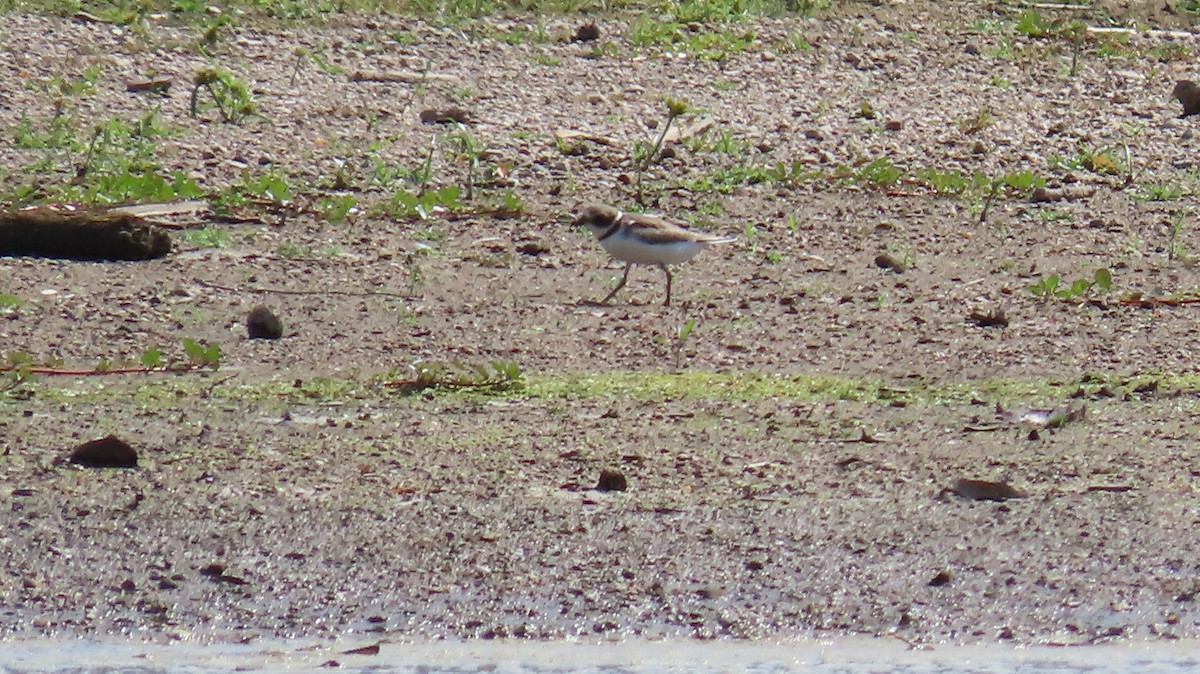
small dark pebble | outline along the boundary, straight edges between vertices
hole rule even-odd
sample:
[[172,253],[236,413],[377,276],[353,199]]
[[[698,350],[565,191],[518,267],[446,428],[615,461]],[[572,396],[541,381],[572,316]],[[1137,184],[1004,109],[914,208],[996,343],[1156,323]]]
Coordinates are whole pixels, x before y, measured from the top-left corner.
[[216,577],[218,578],[223,575],[226,568],[225,564],[217,563],[213,563],[199,569],[199,573],[204,576],[211,577]]
[[1004,308],[996,308],[985,312],[971,312],[967,319],[978,327],[988,328],[995,327],[1003,328],[1008,327],[1009,323]]
[[71,463],[91,468],[111,467],[118,468],[133,468],[138,466],[137,452],[128,444],[115,436],[110,435],[104,438],[88,442],[78,446],[72,451],[69,459]]
[[906,266],[904,263],[888,253],[881,253],[874,258],[874,264],[880,268],[893,271],[896,273],[904,273],[906,270]]
[[615,469],[607,468],[601,471],[596,489],[598,491],[606,492],[611,491],[625,491],[627,488],[627,481],[625,476],[619,471]]
[[283,323],[268,307],[259,305],[250,311],[246,320],[248,335],[250,339],[268,339],[272,340],[281,338],[283,333]]
[[600,30],[594,21],[588,23],[582,24],[576,30],[573,40],[577,42],[585,42],[594,41],[600,38],[601,34]]
[[544,244],[539,242],[526,242],[517,246],[517,252],[524,255],[537,256],[548,253],[550,252],[550,248]]
[[938,587],[943,586],[949,583],[951,579],[951,575],[946,571],[944,570],[939,572],[932,578],[928,581],[927,585],[931,587]]
[[424,124],[447,124],[456,123],[469,124],[474,121],[473,116],[467,110],[457,107],[451,107],[442,109],[426,109],[419,114],[420,121]]
[[1173,92],[1174,97],[1181,103],[1183,110],[1181,116],[1185,117],[1193,115],[1200,114],[1200,88],[1194,82],[1186,80],[1181,80],[1176,83]]
[[1023,494],[1005,482],[998,482],[969,479],[958,479],[952,491],[962,498],[973,500],[1003,501],[1014,498],[1022,498]]

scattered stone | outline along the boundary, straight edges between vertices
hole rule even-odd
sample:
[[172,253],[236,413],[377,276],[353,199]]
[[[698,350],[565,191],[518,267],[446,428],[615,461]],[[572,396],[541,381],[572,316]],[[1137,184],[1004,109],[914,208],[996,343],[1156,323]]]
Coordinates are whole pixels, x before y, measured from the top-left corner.
[[218,578],[223,575],[227,565],[220,563],[212,563],[198,570],[202,576]]
[[574,35],[573,41],[578,42],[588,42],[598,40],[602,34],[595,21],[579,25]]
[[968,321],[979,327],[988,328],[994,327],[1005,328],[1009,326],[1009,321],[1006,316],[1006,313],[1003,307],[997,307],[986,311],[972,311],[968,316]]
[[532,241],[527,241],[518,245],[516,249],[518,253],[531,256],[539,256],[551,252],[550,248],[542,242]]
[[72,452],[69,459],[71,463],[90,468],[136,468],[138,464],[137,452],[128,444],[115,436],[111,435],[104,438],[87,442],[76,447]]
[[1181,103],[1183,110],[1181,117],[1185,117],[1193,115],[1200,114],[1200,88],[1194,82],[1187,80],[1181,80],[1176,83],[1173,92],[1173,96]]
[[126,86],[128,92],[138,93],[145,92],[156,93],[162,95],[166,95],[171,87],[172,81],[170,77],[159,77],[129,81]]
[[1005,482],[977,480],[971,479],[958,479],[952,491],[960,497],[970,500],[985,500],[1001,502],[1009,499],[1022,498],[1023,494]]
[[102,209],[90,208],[71,211],[61,211],[45,207],[26,210],[0,210],[0,256],[31,256],[90,261],[138,261],[165,257],[171,250],[171,240],[168,234],[151,223],[131,214]]
[[472,114],[467,110],[457,107],[448,107],[450,108],[430,109],[426,109],[419,114],[420,121],[424,124],[449,124],[453,123],[470,124],[474,121]]
[[906,265],[900,260],[888,253],[881,253],[874,258],[874,264],[881,269],[890,270],[900,274],[906,272]]
[[888,120],[884,125],[884,129],[888,131],[899,131],[903,129],[903,122],[900,120]]
[[932,587],[940,587],[949,583],[951,579],[951,574],[943,569],[937,573],[933,578],[928,581],[927,586]]
[[378,655],[380,651],[380,645],[377,644],[367,646],[353,649],[341,652],[344,655]]
[[1077,187],[1048,188],[1042,187],[1035,188],[1032,192],[1030,198],[1031,203],[1047,203],[1061,201],[1075,201],[1089,198],[1095,194],[1095,188],[1088,186],[1081,186]]
[[606,468],[601,471],[598,483],[595,489],[602,492],[615,491],[625,491],[627,488],[627,478],[618,470],[610,468]]
[[249,339],[266,339],[273,340],[281,338],[283,333],[283,323],[267,306],[260,305],[251,310],[247,317],[246,322]]

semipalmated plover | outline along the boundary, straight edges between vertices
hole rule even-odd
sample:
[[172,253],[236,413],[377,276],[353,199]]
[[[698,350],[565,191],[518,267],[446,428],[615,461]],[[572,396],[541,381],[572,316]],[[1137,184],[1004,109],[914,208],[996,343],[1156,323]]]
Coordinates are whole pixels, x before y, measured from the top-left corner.
[[595,234],[603,247],[613,258],[626,263],[624,275],[618,284],[601,303],[607,303],[626,283],[630,268],[635,264],[655,265],[664,271],[667,280],[665,306],[670,306],[672,278],[668,265],[681,263],[689,260],[710,244],[734,242],[737,237],[723,237],[690,230],[658,216],[628,213],[606,205],[593,204],[585,207],[575,224],[584,225]]

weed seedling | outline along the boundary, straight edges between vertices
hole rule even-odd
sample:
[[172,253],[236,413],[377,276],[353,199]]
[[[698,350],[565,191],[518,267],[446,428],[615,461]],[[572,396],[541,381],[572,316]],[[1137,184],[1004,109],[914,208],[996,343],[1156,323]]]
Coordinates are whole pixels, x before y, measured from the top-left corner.
[[682,358],[684,346],[697,325],[696,319],[690,318],[679,327],[675,338],[673,341],[673,348],[675,359],[675,370],[681,369]]
[[193,118],[198,117],[200,109],[200,95],[203,90],[210,95],[223,121],[227,123],[237,124],[252,116],[259,116],[256,101],[247,84],[228,71],[220,68],[202,68],[194,78],[189,107],[190,114]]
[[1168,260],[1181,259],[1186,261],[1189,257],[1186,248],[1179,240],[1182,233],[1185,220],[1191,212],[1186,210],[1178,213],[1171,223],[1167,248]]
[[656,140],[651,144],[640,142],[634,143],[633,161],[636,177],[637,201],[639,205],[645,205],[643,190],[643,174],[650,165],[658,156],[668,133],[674,121],[688,112],[689,106],[685,101],[667,98],[665,102],[667,113],[667,117]]

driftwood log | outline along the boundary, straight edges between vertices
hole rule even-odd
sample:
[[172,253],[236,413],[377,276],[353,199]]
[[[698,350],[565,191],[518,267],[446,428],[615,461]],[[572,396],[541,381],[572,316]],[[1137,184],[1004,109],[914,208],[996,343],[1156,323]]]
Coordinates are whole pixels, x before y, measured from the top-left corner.
[[135,215],[123,212],[90,210],[63,212],[43,208],[17,211],[0,211],[0,256],[32,256],[93,261],[131,261],[161,258],[171,251],[171,241],[168,234]]

